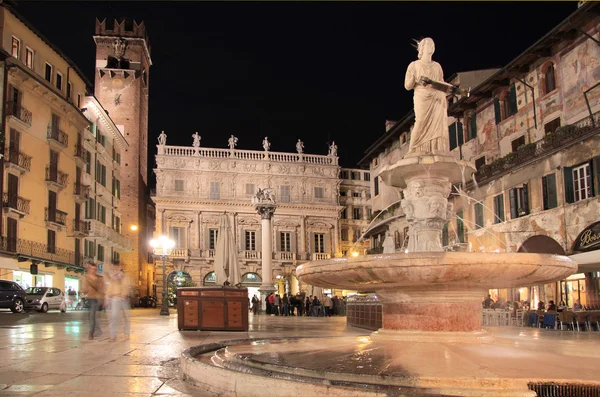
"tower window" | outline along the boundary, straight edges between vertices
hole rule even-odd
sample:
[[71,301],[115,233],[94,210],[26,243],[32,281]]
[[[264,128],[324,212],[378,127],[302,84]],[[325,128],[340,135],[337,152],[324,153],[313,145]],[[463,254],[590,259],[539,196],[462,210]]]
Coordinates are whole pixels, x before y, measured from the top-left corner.
[[11,55],[14,57],[18,59],[20,55],[20,40],[14,36],[12,36],[12,46]]
[[44,77],[48,82],[52,82],[52,74],[53,66],[48,63],[46,63],[45,66],[45,75]]

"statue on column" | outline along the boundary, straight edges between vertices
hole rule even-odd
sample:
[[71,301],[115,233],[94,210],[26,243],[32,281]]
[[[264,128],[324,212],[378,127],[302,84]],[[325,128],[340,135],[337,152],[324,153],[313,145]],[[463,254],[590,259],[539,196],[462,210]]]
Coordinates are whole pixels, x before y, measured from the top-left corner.
[[200,147],[200,144],[201,136],[199,136],[198,132],[196,132],[192,135],[193,139],[193,147],[198,148]]
[[158,139],[159,145],[163,146],[167,144],[166,143],[167,136],[164,131],[161,131],[161,133],[158,137]]

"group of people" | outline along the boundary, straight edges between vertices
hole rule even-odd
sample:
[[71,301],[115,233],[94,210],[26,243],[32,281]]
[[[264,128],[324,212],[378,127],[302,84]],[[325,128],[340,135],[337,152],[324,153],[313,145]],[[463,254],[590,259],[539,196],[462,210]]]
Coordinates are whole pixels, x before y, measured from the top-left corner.
[[[483,309],[489,309],[510,310],[516,313],[516,310],[533,310],[527,300],[510,302],[512,301],[505,301],[500,298],[495,302],[488,293],[486,298],[482,302]],[[542,301],[538,302],[536,310],[540,311],[561,312],[570,309],[562,299],[557,305],[553,300],[549,300],[547,304]],[[576,299],[573,305],[572,311],[577,311],[582,310],[583,307],[578,299]]]
[[[334,315],[345,315],[345,298],[340,298],[336,296],[332,297],[325,295],[320,299],[316,296],[307,296],[305,299],[302,294],[298,293],[295,295],[287,293],[281,296],[275,292],[265,298],[266,310],[266,314],[274,316],[299,316],[330,317]],[[260,301],[255,294],[251,300],[251,308],[254,314],[258,314],[260,307]]]
[[93,262],[86,265],[87,272],[83,282],[81,292],[86,295],[89,303],[89,330],[88,339],[92,341],[95,337],[103,335],[98,320],[97,316],[100,307],[110,308],[109,321],[110,337],[110,341],[116,341],[118,324],[122,317],[124,324],[123,331],[125,340],[128,340],[130,335],[130,321],[129,314],[130,302],[129,300],[131,284],[130,279],[125,273],[121,264],[113,264],[111,269],[103,276],[99,275],[97,267]]

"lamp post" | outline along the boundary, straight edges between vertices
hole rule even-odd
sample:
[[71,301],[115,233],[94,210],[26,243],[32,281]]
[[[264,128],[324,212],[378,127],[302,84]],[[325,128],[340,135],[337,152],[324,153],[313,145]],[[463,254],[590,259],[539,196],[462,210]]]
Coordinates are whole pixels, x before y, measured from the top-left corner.
[[168,307],[168,291],[166,269],[166,261],[168,256],[170,255],[175,244],[176,243],[165,236],[161,236],[157,239],[150,240],[150,245],[153,249],[153,254],[161,259],[162,259],[163,269],[163,281],[162,304],[161,308],[160,315],[170,315]]

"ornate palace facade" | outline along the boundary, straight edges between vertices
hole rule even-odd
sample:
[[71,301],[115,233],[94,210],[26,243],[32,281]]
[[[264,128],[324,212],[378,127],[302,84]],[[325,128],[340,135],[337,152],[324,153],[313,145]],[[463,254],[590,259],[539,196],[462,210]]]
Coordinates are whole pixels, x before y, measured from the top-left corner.
[[[272,220],[272,280],[279,280],[280,290],[293,293],[304,289],[295,279],[295,267],[308,260],[326,259],[341,254],[340,237],[340,218],[344,207],[339,204],[341,169],[334,149],[329,155],[320,155],[236,149],[232,140],[229,149],[215,148],[166,146],[166,136],[162,135],[162,144],[157,145],[156,168],[157,188],[153,199],[156,205],[156,234],[168,234],[177,244],[170,258],[168,273],[175,269],[186,271],[199,286],[211,282],[220,214],[227,213],[234,229],[243,280],[254,280],[259,283],[262,276],[261,261],[261,220],[251,201],[258,188],[272,188],[277,207]],[[161,271],[158,265],[157,270],[159,281]]]

